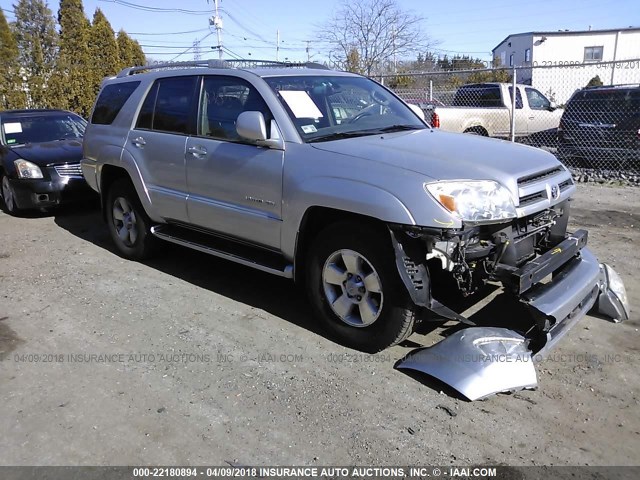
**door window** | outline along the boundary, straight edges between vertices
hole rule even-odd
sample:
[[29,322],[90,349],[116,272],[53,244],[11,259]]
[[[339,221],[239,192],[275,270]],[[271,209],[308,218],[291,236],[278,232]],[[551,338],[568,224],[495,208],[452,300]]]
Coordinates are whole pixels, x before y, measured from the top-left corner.
[[540,109],[538,110],[547,109],[550,107],[550,102],[545,96],[535,89],[531,88],[526,88],[525,90],[530,108],[533,109]]
[[157,80],[145,99],[138,118],[137,128],[173,133],[188,134],[193,130],[190,120],[195,108],[194,102],[197,76],[165,78]]
[[242,141],[236,130],[237,117],[244,111],[257,111],[262,113],[264,117],[268,136],[272,116],[263,98],[253,86],[241,78],[221,76],[205,76],[201,97],[199,117],[198,116],[199,135],[227,141]]

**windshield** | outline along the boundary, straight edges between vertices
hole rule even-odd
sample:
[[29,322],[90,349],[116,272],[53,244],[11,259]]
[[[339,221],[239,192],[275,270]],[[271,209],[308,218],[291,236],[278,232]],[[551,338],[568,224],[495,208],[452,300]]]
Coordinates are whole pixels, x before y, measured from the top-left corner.
[[288,76],[265,78],[265,80],[276,93],[305,142],[323,141],[397,131],[421,129],[427,128],[410,108],[377,83],[363,77],[319,76]]
[[40,143],[70,139],[79,139],[83,137],[87,121],[76,115],[68,113],[52,114],[34,114],[9,115],[1,118],[2,128],[2,132],[6,145],[12,146],[23,145],[33,143]]

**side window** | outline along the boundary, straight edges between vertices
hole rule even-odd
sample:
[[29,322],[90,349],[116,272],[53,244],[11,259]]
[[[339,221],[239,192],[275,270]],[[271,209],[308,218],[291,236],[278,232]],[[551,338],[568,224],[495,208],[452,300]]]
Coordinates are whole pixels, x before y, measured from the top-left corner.
[[527,88],[525,89],[530,109],[547,109],[550,107],[550,103],[548,99],[542,94],[538,91],[532,88]]
[[237,141],[241,140],[236,130],[236,122],[240,113],[247,111],[260,111],[264,116],[268,136],[272,116],[263,98],[255,88],[243,79],[223,76],[205,76],[201,98],[198,122],[199,130],[199,135],[210,137],[222,140]]
[[190,120],[195,107],[194,102],[197,77],[190,76],[188,77],[178,77],[166,78],[157,80],[144,101],[137,122],[137,128],[148,129],[173,133],[186,134],[191,133]]
[[[523,105],[521,93],[519,88],[516,88],[516,109],[522,109]],[[513,88],[512,86],[508,88],[508,89],[510,97],[510,106],[513,101]]]
[[96,124],[108,125],[112,123],[124,105],[131,95],[140,84],[140,81],[128,82],[108,85],[103,88],[97,100],[91,120],[91,123]]
[[486,108],[495,107],[502,107],[500,88],[497,86],[479,86],[462,87],[458,90],[454,98],[453,106]]

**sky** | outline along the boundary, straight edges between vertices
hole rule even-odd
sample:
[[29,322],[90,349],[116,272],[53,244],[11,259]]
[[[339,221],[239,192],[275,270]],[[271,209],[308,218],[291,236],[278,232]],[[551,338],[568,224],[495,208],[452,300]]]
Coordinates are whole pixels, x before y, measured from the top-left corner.
[[[532,31],[579,30],[640,26],[640,2],[635,0],[544,0],[511,2],[506,0],[458,0],[454,1],[412,0],[396,0],[402,10],[416,13],[425,19],[421,26],[435,44],[430,50],[440,55],[469,55],[486,60],[491,60],[491,50],[509,34]],[[317,32],[338,8],[341,0],[306,1],[298,0],[220,0],[220,15],[223,21],[222,40],[226,58],[234,56],[255,59],[302,61],[308,60],[319,61],[326,59],[326,47],[318,38]],[[199,52],[202,59],[217,58],[218,53],[210,47],[217,45],[216,32],[209,25],[209,19],[213,14],[213,0],[87,0],[83,0],[86,15],[91,19],[97,7],[104,12],[115,31],[123,28],[142,45],[147,57],[156,60],[192,60],[194,55],[193,41],[200,40]],[[0,0],[0,6],[10,22],[13,18],[12,5],[17,0]],[[59,0],[48,0],[49,6],[57,16]],[[276,51],[279,30],[280,50]],[[148,9],[168,9],[168,11],[152,11]]]

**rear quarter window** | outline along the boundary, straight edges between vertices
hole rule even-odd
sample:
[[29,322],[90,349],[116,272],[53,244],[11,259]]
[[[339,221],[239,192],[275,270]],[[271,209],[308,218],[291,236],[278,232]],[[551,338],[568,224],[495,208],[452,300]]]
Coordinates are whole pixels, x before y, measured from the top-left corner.
[[503,107],[499,86],[489,86],[462,87],[456,92],[453,103],[453,106],[464,107],[476,107],[480,108]]
[[127,82],[108,85],[103,88],[96,103],[91,120],[91,124],[97,124],[108,125],[112,123],[124,105],[131,95],[141,83],[140,81]]

